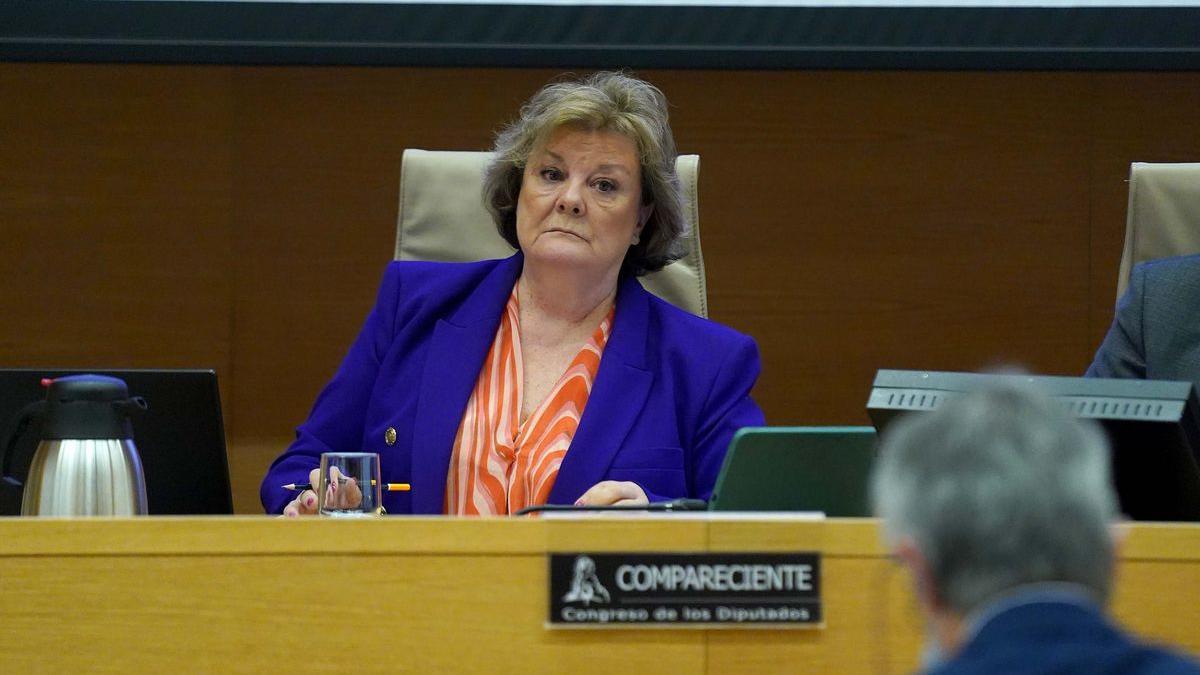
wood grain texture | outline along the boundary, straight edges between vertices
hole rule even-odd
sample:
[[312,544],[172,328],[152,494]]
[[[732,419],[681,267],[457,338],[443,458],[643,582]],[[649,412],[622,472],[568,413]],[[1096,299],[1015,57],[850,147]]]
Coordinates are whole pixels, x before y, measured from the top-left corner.
[[[546,567],[542,556],[488,556],[368,557],[335,555],[300,559],[282,557],[61,558],[48,568],[41,559],[22,559],[5,566],[5,580],[29,589],[6,588],[5,605],[36,608],[36,612],[4,611],[12,650],[0,659],[8,672],[83,670],[90,672],[156,672],[173,664],[194,672],[270,672],[285,664],[307,664],[309,673],[351,668],[358,672],[455,673],[493,673],[512,668],[527,672],[611,672],[630,666],[644,673],[665,662],[684,672],[700,672],[703,664],[702,634],[680,632],[577,637],[544,632],[545,591],[538,588]],[[310,608],[296,608],[292,600],[305,589],[334,591],[314,594]],[[70,616],[48,631],[46,616]],[[489,579],[486,591],[471,579]],[[96,566],[106,567],[107,574],[95,574]]]
[[[866,424],[865,399],[877,368],[971,369],[1014,362],[1043,373],[1076,374],[1086,366],[1110,319],[1122,237],[1129,161],[1194,161],[1199,155],[1200,73],[737,71],[644,71],[669,96],[679,149],[702,154],[701,214],[712,317],[757,338],[765,367],[755,394],[772,424]],[[407,147],[481,150],[529,94],[557,73],[546,70],[99,65],[3,63],[0,77],[0,366],[215,367],[221,378],[236,510],[258,512],[258,482],[336,367],[369,310],[393,241],[400,154]]]
[[[264,672],[299,663],[311,671],[344,670],[347,664],[366,672],[574,672],[783,673],[787,672],[908,673],[916,665],[921,623],[906,578],[880,545],[876,520],[793,521],[601,516],[570,519],[381,519],[372,521],[290,520],[262,518],[0,519],[0,671],[156,672],[168,666],[200,672]],[[545,631],[546,552],[579,550],[642,551],[816,551],[822,553],[826,623],[824,629],[729,631]],[[1120,566],[1115,612],[1119,620],[1139,634],[1200,653],[1200,640],[1193,629],[1200,607],[1200,525],[1132,525]]]
[[[218,370],[225,394],[231,390],[231,201],[232,121],[228,71],[182,67],[89,67],[0,65],[0,220],[0,364],[7,366],[92,367],[206,367]],[[225,420],[233,424],[234,410],[228,409]]]
[[703,82],[705,92],[665,87],[682,112],[695,110],[704,96],[751,103],[703,110],[694,130],[686,118],[675,125],[704,158],[702,199],[713,318],[744,329],[759,339],[765,363],[759,394],[771,423],[865,423],[865,397],[877,367],[967,369],[1015,361],[1039,370],[1055,370],[1077,350],[1086,324],[1086,257],[1080,254],[1088,241],[1086,141],[1077,123],[1083,108],[1080,80],[1061,75],[946,73],[746,73]]

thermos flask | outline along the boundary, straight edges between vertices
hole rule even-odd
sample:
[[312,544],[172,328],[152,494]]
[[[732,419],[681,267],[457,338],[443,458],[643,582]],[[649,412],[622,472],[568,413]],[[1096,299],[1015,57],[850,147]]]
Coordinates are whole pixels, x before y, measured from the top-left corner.
[[21,514],[42,516],[143,515],[147,513],[145,482],[140,459],[133,441],[130,416],[144,411],[148,406],[142,397],[129,397],[125,382],[117,378],[95,375],[75,375],[42,382],[47,386],[46,399],[32,403],[22,410],[13,433],[0,448],[4,480],[19,487],[22,483],[11,475],[16,441],[34,420],[41,421],[41,438],[36,447],[24,485]]

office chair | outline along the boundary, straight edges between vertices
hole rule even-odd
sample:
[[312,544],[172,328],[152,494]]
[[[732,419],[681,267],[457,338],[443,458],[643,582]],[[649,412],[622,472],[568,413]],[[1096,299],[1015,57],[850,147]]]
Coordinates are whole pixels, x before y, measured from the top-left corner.
[[1134,266],[1146,260],[1191,254],[1200,252],[1200,163],[1148,163],[1136,162],[1131,165],[1126,231],[1117,289],[1117,299],[1124,293]]
[[[481,198],[483,173],[493,153],[484,152],[432,151],[408,149],[403,152],[395,256],[397,260],[469,261],[507,257],[515,251],[500,235]],[[684,193],[684,214],[690,231],[684,240],[686,256],[657,272],[646,275],[640,279],[647,290],[681,308],[705,318],[708,314],[705,272],[700,244],[697,195],[699,155],[680,155],[675,163]]]

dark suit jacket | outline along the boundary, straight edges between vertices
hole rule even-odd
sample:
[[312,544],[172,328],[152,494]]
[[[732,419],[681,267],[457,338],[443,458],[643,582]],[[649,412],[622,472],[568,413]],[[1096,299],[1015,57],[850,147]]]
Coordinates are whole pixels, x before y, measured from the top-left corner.
[[[380,453],[384,481],[412,483],[411,493],[385,493],[384,504],[389,513],[441,513],[452,446],[461,418],[523,261],[519,253],[511,258],[473,263],[393,262],[387,269],[377,303],[337,373],[318,398],[307,421],[297,429],[297,440],[272,464],[259,492],[267,512],[279,513],[293,496],[278,486],[307,480],[323,451],[360,451]],[[634,277],[621,276],[613,325],[582,419],[550,493],[549,503],[571,503],[592,485],[604,479],[632,481],[640,485],[652,501],[680,497],[708,499],[732,435],[739,427],[763,424],[763,415],[749,395],[761,367],[753,339],[677,308],[646,292]],[[396,430],[394,445],[384,440],[388,428]]]
[[1200,254],[1149,261],[1135,266],[1126,292],[1119,301],[1114,321],[1087,371],[1086,376],[1194,381],[1200,387]]
[[1017,605],[998,614],[986,622],[957,656],[942,666],[930,671],[932,675],[1199,675],[1200,666],[1168,651],[1137,643],[1110,623],[1096,606],[1065,602],[1035,602]]

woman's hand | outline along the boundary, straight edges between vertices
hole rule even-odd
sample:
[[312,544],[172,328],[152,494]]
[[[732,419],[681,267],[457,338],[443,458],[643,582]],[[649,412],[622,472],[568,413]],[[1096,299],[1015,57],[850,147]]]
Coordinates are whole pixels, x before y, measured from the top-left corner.
[[616,505],[643,506],[649,503],[646,493],[636,483],[625,481],[615,481],[608,480],[597,483],[590,488],[575,502],[575,506],[601,506]]
[[[317,496],[313,490],[309,489],[301,492],[297,497],[287,504],[283,510],[283,516],[288,517],[297,517],[303,515],[316,515],[318,507]],[[319,485],[319,469],[314,469],[310,472],[309,485]]]
[[[327,508],[353,508],[362,502],[362,492],[355,479],[343,477],[337,466],[330,468],[330,479],[325,497],[325,504]],[[296,517],[304,515],[313,515],[317,513],[318,505],[317,494],[311,489],[303,491],[293,500],[285,506],[282,514],[286,517]],[[309,483],[314,486],[320,486],[320,476],[319,469],[313,469],[310,473]]]

